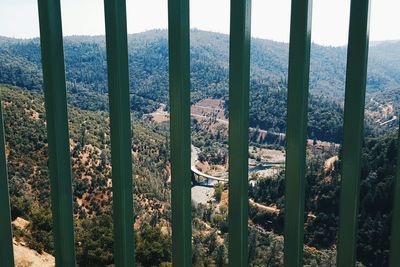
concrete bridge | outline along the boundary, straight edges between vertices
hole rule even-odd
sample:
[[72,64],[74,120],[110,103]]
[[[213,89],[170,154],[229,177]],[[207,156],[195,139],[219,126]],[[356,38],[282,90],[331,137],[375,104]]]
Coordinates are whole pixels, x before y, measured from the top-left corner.
[[[198,161],[198,157],[199,149],[196,147],[192,145],[191,148],[191,165],[192,179],[193,183],[197,183],[201,185],[206,185],[208,186],[214,184],[209,182],[213,182],[215,181],[224,183],[228,183],[228,176],[226,173],[225,175],[221,177],[217,177],[206,174],[202,172],[196,168],[196,162]],[[206,178],[206,183],[198,183],[195,178],[195,175],[205,178]]]
[[[229,180],[226,175],[222,177],[217,177],[206,174],[200,171],[194,166],[192,164],[191,169],[192,175],[196,175],[201,177],[206,178],[207,182],[204,184],[209,185],[210,185],[210,182],[215,181],[224,183],[228,183]],[[195,179],[191,179],[194,181],[195,181]]]
[[[224,173],[222,176],[218,177],[206,174],[196,168],[196,163],[198,160],[198,155],[199,149],[196,147],[192,145],[191,150],[191,163],[192,181],[197,184],[207,186],[211,186],[215,183],[212,182],[217,182],[228,183],[229,181],[228,177],[228,173]],[[250,166],[249,169],[249,175],[253,172],[257,171],[260,168],[285,167],[285,162],[265,162],[267,163],[260,164],[256,166]],[[200,183],[196,181],[195,176],[196,175],[202,177],[206,179],[206,183]]]

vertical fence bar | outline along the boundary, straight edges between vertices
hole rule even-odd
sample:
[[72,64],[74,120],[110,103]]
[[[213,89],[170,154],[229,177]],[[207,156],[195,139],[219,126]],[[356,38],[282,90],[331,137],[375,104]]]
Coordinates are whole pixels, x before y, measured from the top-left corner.
[[236,267],[248,266],[248,152],[248,146],[249,102],[250,48],[251,0],[231,0],[230,29],[230,59],[229,82],[229,213],[228,217],[229,221],[229,266]]
[[9,267],[13,267],[14,265],[13,247],[12,234],[9,197],[8,176],[7,163],[5,151],[5,135],[3,123],[2,103],[0,99],[0,227],[0,266]]
[[49,156],[49,167],[51,183],[51,200],[53,224],[53,231],[55,243],[56,266],[75,266],[72,195],[70,152],[66,93],[63,42],[61,19],[60,0],[55,0],[51,1],[45,0],[38,0],[43,74],[45,100]]
[[396,178],[395,195],[393,209],[393,216],[391,236],[391,241],[390,262],[390,266],[395,267],[400,266],[400,252],[399,254],[400,248],[400,129],[399,131],[398,145],[397,154],[397,162],[396,171],[397,169]]
[[190,151],[191,143],[190,118],[190,59],[189,46],[190,42],[189,35],[189,0],[168,0],[169,50],[169,65],[170,107],[171,115],[170,128],[171,160],[172,182],[172,257],[174,266],[192,266],[191,223],[191,188],[190,173],[191,155]]
[[368,55],[369,37],[369,26],[370,0],[351,0],[349,35],[347,63],[345,102],[344,113],[344,129],[343,150],[341,187],[340,210],[339,235],[337,262],[339,267],[347,267],[355,265],[356,255],[356,238],[359,197],[360,171],[361,152],[363,140],[364,112]]
[[130,106],[128,57],[127,34],[126,9],[125,0],[104,0],[105,15],[106,37],[108,72],[111,140],[112,166],[113,209],[114,223],[114,254],[116,266],[134,266],[133,198],[132,185],[133,187],[131,141],[131,129]]
[[307,137],[307,123],[309,80],[310,52],[312,8],[312,0],[292,0],[291,15],[291,24],[289,58],[288,99],[287,132],[286,174],[285,199],[285,215],[284,264],[288,267],[302,266],[303,256],[304,224],[305,180],[306,149]]

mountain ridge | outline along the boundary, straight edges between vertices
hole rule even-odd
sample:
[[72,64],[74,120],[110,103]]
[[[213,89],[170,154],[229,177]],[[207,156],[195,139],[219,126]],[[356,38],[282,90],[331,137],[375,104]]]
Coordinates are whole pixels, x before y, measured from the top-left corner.
[[[257,127],[275,132],[286,132],[286,120],[288,44],[260,39],[252,39],[250,111],[250,122],[252,127]],[[311,51],[310,90],[310,113],[309,138],[340,142],[341,136],[346,60],[346,48],[321,47],[314,44]],[[168,43],[166,30],[154,30],[128,36],[131,106],[132,111],[142,114],[150,113],[159,108],[160,104],[168,104]],[[107,78],[107,69],[104,36],[74,36],[65,38],[64,44],[68,101],[73,105],[86,110],[107,110],[108,106],[107,94],[108,89]],[[228,35],[197,30],[191,30],[191,103],[207,98],[228,100],[229,46]],[[16,39],[0,42],[0,83],[9,84],[41,92],[42,80],[39,38],[19,41]],[[397,74],[400,70],[400,46],[396,43],[385,43],[371,48],[367,99],[376,98],[382,104],[392,102],[397,113],[399,106],[396,96],[400,91],[400,78]],[[368,133],[379,126],[367,121]],[[326,121],[327,126],[323,131],[321,125],[314,125],[320,121]],[[333,116],[323,115],[329,110]],[[325,136],[321,132],[332,131]],[[367,101],[367,110],[372,105]],[[384,127],[389,130],[393,124]]]

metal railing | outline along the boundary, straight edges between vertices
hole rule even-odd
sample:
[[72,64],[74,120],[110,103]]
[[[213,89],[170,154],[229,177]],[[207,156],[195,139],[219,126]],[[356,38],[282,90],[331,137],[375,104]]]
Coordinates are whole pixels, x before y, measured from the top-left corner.
[[[76,266],[75,258],[70,157],[63,46],[60,5],[60,0],[38,0],[45,99],[50,167],[52,211],[56,266]],[[126,14],[126,0],[104,0],[105,11],[112,155],[114,242],[116,266],[134,266],[134,253],[131,139]],[[172,200],[172,246],[174,266],[191,266],[192,258],[191,214],[190,151],[191,142],[190,119],[189,0],[168,0],[169,46],[169,61],[171,128]],[[292,0],[289,60],[286,173],[284,262],[287,267],[301,266],[303,257],[305,169],[309,78],[312,0]],[[231,0],[229,111],[229,266],[248,266],[248,132],[251,0]],[[356,257],[356,233],[358,206],[361,149],[362,145],[368,50],[370,0],[351,0],[344,120],[343,164],[337,265],[341,267],[354,266]],[[13,266],[12,234],[11,229],[3,122],[0,118],[0,266]],[[400,266],[400,165],[400,157],[398,157],[395,199],[391,244],[390,267]]]

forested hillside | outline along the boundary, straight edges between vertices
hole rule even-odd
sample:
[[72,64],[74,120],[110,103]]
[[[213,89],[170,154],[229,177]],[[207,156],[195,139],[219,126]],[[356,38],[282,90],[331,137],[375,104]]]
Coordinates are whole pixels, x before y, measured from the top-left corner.
[[[77,36],[64,38],[69,117],[70,140],[77,261],[80,266],[108,266],[113,264],[112,191],[108,105],[107,70],[104,37]],[[168,105],[168,49],[167,32],[162,29],[128,36],[132,126],[132,141],[136,259],[138,266],[171,266],[171,217],[170,194],[169,121]],[[22,218],[31,223],[24,229],[14,227],[14,237],[36,251],[54,252],[51,216],[45,114],[42,92],[42,76],[39,39],[20,40],[0,37],[0,98],[3,102],[6,137],[6,152],[8,161],[12,219]],[[335,266],[341,175],[341,152],[346,48],[312,45],[308,137],[307,154],[307,169],[304,266]],[[398,153],[396,143],[400,102],[400,42],[371,43],[365,117],[365,140],[363,149],[357,260],[367,266],[388,266],[388,259],[396,158]],[[227,35],[193,30],[191,34],[191,100],[197,113],[192,115],[192,144],[199,149],[198,158],[205,170],[217,172],[228,168],[228,130],[226,118],[229,114],[228,82],[229,60],[228,56],[229,40]],[[284,153],[284,138],[274,133],[286,131],[287,76],[288,44],[257,39],[253,39],[251,56],[250,143],[249,157],[254,167],[262,166],[269,153]],[[249,198],[253,201],[249,210],[249,266],[283,266],[284,171],[283,167],[274,170],[263,169],[265,177],[254,172],[249,177]],[[209,187],[214,195],[204,195],[207,201],[192,204],[193,250],[193,266],[226,266],[228,239],[228,185],[219,184]],[[157,121],[153,116],[155,109],[163,120]],[[206,103],[214,103],[212,109]]]
[[[0,94],[3,100],[6,141],[6,152],[8,160],[12,220],[21,217],[30,222],[27,229],[14,228],[14,236],[39,252],[44,251],[54,253],[50,204],[50,184],[48,171],[47,141],[43,100],[39,95],[30,93],[14,87],[0,86]],[[80,266],[105,266],[113,263],[113,239],[111,210],[112,204],[112,184],[111,175],[108,118],[107,113],[83,111],[70,107],[69,112],[70,139],[75,227],[77,259]],[[132,141],[133,162],[135,178],[134,182],[137,249],[138,263],[152,260],[158,263],[171,261],[169,229],[170,221],[168,174],[169,151],[165,136],[143,125],[133,124],[134,137]],[[145,244],[150,243],[159,247],[152,250]]]
[[[39,252],[44,251],[54,253],[50,204],[50,184],[48,170],[47,141],[43,98],[39,95],[16,87],[0,86],[0,94],[3,100],[6,137],[6,152],[8,161],[12,219],[22,218],[29,223],[25,228],[14,226],[14,239]],[[109,266],[114,263],[113,250],[112,196],[112,182],[110,170],[110,148],[108,115],[103,112],[84,111],[69,106],[69,121],[73,192],[76,251],[78,266]],[[170,176],[168,137],[166,129],[150,122],[133,124],[133,135],[132,146],[134,177],[135,251],[137,266],[149,267],[156,266],[171,266],[171,237]],[[227,204],[212,202],[206,205],[200,204],[192,207],[193,229],[193,266],[227,266]],[[252,266],[264,266],[267,261],[269,266],[281,266],[283,259],[283,243],[279,233],[267,232],[255,224],[251,223],[249,237],[252,241],[251,258]],[[334,260],[334,252],[329,248],[320,250],[307,246],[305,250],[305,263],[311,266],[325,266]],[[201,134],[199,129],[196,139],[199,143],[205,136],[208,143],[216,138],[209,134]]]
[[[398,135],[394,132],[378,138],[367,138],[363,146],[361,175],[360,204],[358,219],[357,252],[358,260],[367,266],[388,266],[393,201],[396,170],[397,146]],[[308,157],[307,164],[307,173],[306,206],[305,243],[318,249],[328,248],[337,244],[341,174],[341,152],[339,157],[326,158],[329,154],[322,157],[313,155]],[[260,203],[268,205],[276,204],[280,208],[284,208],[284,172],[273,179],[266,179],[259,182],[254,187],[250,187],[249,197]],[[274,217],[267,214],[260,214],[255,209],[249,213],[253,221],[279,234],[283,234],[283,217]],[[332,162],[328,168],[326,162]]]
[[[276,132],[285,132],[286,104],[287,92],[286,88],[287,74],[288,48],[287,44],[253,38],[251,52],[251,101],[250,120],[251,126]],[[346,49],[312,45],[310,84],[310,109],[309,138],[340,142],[342,120],[346,54]],[[152,112],[162,103],[168,103],[168,52],[167,31],[159,30],[132,35],[128,37],[129,47],[130,85],[132,96],[132,110],[140,114]],[[65,37],[65,53],[67,84],[70,104],[86,110],[103,111],[107,110],[107,80],[105,46],[104,37]],[[229,43],[227,35],[194,30],[191,34],[191,79],[192,103],[204,98],[228,99],[228,72],[229,62],[228,55]],[[16,85],[34,91],[41,91],[41,73],[39,39],[19,40],[0,37],[0,83]],[[374,97],[381,104],[392,103],[397,106],[395,99],[400,93],[399,79],[396,74],[396,68],[400,68],[399,57],[395,51],[400,50],[400,43],[375,44],[371,49],[369,73],[367,107],[370,98]],[[374,120],[369,120],[367,133],[373,134],[378,125]],[[391,127],[389,123],[385,128]]]
[[[53,252],[53,243],[50,206],[50,186],[47,165],[47,147],[43,100],[40,96],[15,87],[1,86],[0,93],[3,99],[6,136],[6,151],[8,160],[12,218],[22,217],[32,223],[25,229],[14,228],[16,238],[27,242],[28,246],[38,251]],[[70,141],[72,160],[74,211],[78,263],[84,266],[104,266],[113,263],[113,241],[111,207],[112,203],[108,117],[106,113],[85,111],[70,107]],[[150,122],[134,123],[132,144],[134,175],[136,247],[137,262],[145,266],[157,266],[163,262],[167,264],[171,260],[169,163],[168,135],[166,129]],[[363,151],[358,241],[358,260],[367,266],[387,266],[396,158],[397,152],[396,142],[397,134],[393,132],[382,137],[366,139]],[[329,150],[321,154],[311,152],[316,149],[311,147],[308,158],[306,201],[305,250],[305,262],[313,266],[329,266],[335,262],[334,246],[337,241],[337,235],[341,170],[341,157],[336,158]],[[224,265],[227,259],[227,214],[226,204],[220,203],[217,210],[214,204],[193,206],[194,266],[203,266],[210,264]],[[282,240],[284,212],[275,215],[250,206],[250,220],[251,260],[254,266],[263,266],[267,260],[270,266],[280,266],[282,262]],[[284,172],[275,177],[260,180],[250,187],[249,197],[258,203],[284,210]],[[197,127],[194,143],[209,142],[217,144],[219,139],[211,133],[202,133],[202,129]],[[328,168],[325,162],[332,162]]]

